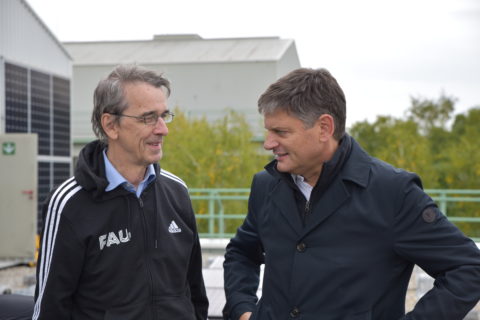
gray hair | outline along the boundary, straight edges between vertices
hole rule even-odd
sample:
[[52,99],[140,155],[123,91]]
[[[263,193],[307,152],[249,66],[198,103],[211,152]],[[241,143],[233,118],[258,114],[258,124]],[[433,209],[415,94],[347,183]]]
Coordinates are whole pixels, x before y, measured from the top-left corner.
[[170,82],[160,74],[154,71],[135,65],[119,65],[104,79],[99,82],[94,92],[94,107],[91,118],[92,128],[95,134],[103,143],[107,144],[107,136],[101,124],[101,118],[104,113],[117,114],[121,114],[128,106],[124,96],[124,86],[129,83],[140,82],[147,83],[156,88],[165,88],[168,97],[171,91],[170,86]]
[[346,112],[346,101],[344,93],[334,77],[325,69],[313,69],[301,68],[293,71],[278,80],[269,86],[267,90],[261,95],[258,101],[258,111],[263,115],[268,115],[280,110],[284,111],[302,121],[306,129],[312,127],[322,114],[328,114],[333,117],[335,126],[334,138],[339,141],[343,136],[345,132]]

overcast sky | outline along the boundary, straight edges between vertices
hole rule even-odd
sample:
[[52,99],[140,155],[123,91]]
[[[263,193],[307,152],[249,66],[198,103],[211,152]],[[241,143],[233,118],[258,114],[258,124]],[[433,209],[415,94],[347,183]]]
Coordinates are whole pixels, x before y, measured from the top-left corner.
[[302,67],[328,68],[343,88],[347,98],[347,125],[366,119],[372,121],[380,114],[401,117],[410,104],[410,96],[437,99],[442,92],[457,98],[456,113],[464,112],[473,106],[480,106],[480,0],[328,0],[243,0],[239,1],[223,0],[42,0],[26,0],[60,41],[135,40],[151,39],[154,34],[177,34],[194,33],[206,38],[275,36],[282,38],[294,39]]

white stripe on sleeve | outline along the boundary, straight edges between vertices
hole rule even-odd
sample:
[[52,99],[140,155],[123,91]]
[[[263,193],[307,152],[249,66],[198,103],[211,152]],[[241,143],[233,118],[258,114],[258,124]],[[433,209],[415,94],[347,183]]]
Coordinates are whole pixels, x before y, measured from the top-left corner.
[[163,169],[161,169],[160,174],[183,185],[184,187],[188,189],[188,188],[185,182],[180,178],[170,172]]
[[42,240],[42,252],[39,260],[40,264],[38,273],[38,297],[34,309],[32,320],[39,319],[41,304],[49,272],[59,224],[62,212],[67,201],[77,192],[82,188],[72,177],[59,186],[52,196],[48,204],[48,208],[46,214]]

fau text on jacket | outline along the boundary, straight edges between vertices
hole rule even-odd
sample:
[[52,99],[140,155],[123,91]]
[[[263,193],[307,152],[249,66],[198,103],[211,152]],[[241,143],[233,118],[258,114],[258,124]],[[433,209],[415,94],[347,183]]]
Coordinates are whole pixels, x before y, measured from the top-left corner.
[[[114,244],[117,245],[128,242],[131,238],[131,233],[126,229],[124,230],[120,230],[118,231],[118,235],[114,232],[110,232],[106,234],[99,236],[99,240],[100,250],[103,250],[105,246],[109,247]],[[125,230],[125,234],[124,236],[124,232]]]

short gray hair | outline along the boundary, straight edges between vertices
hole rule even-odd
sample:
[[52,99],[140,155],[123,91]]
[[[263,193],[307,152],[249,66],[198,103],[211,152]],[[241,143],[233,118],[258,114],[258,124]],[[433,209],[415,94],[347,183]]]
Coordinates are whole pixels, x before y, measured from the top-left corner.
[[129,83],[140,82],[147,83],[156,88],[165,88],[168,97],[171,91],[170,86],[170,82],[159,73],[136,65],[119,65],[104,79],[99,82],[94,92],[94,107],[91,118],[92,128],[95,134],[103,143],[107,143],[107,136],[101,124],[101,118],[104,113],[117,114],[121,114],[128,106],[124,96],[124,86]]
[[338,142],[342,138],[345,132],[346,112],[346,101],[344,93],[334,77],[325,69],[313,69],[301,68],[293,71],[278,80],[269,86],[267,90],[261,95],[258,101],[258,110],[263,115],[270,114],[282,110],[295,117],[301,120],[306,128],[312,127],[319,117],[323,114],[328,114],[333,117],[335,126],[334,137]]

